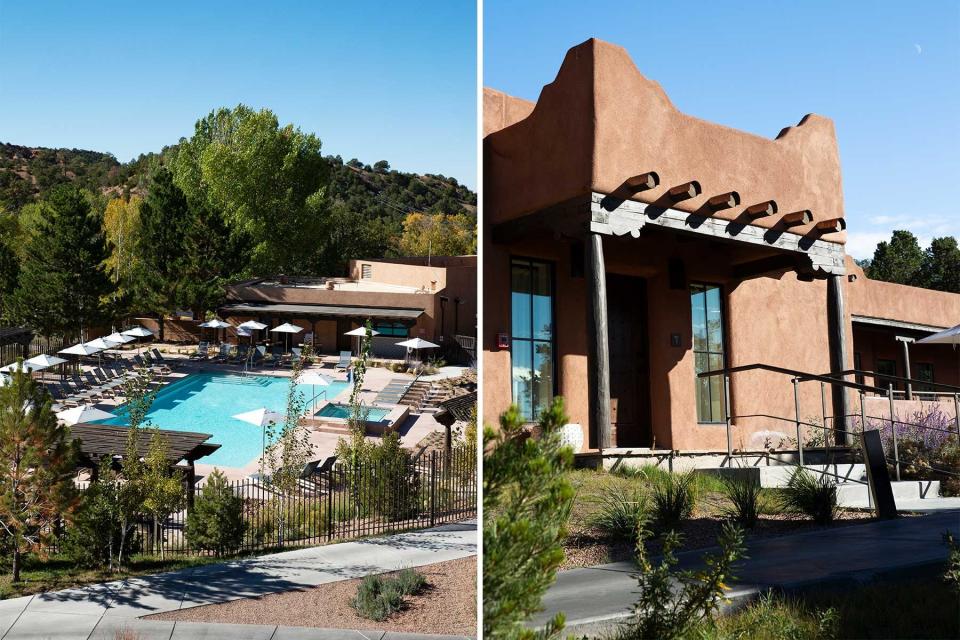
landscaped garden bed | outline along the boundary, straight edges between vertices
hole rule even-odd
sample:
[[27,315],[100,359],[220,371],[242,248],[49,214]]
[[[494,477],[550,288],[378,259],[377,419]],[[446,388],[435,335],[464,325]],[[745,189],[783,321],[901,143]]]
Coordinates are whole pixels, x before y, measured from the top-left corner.
[[150,616],[146,619],[249,624],[260,624],[343,629],[373,629],[386,631],[472,635],[476,634],[476,557],[466,558],[419,567],[415,570],[426,578],[427,586],[416,595],[405,596],[403,607],[382,621],[376,621],[360,616],[351,604],[363,579],[343,580],[311,588],[237,600],[227,603],[197,607]]
[[[627,475],[582,469],[569,472],[568,477],[576,492],[568,527],[568,534],[563,544],[566,557],[561,570],[634,559],[636,542],[596,523],[597,513],[609,508],[616,497],[638,491],[649,498],[654,482],[664,481],[669,474],[665,471],[649,468],[645,472]],[[714,547],[723,524],[728,520],[729,499],[725,496],[723,484],[713,477],[698,475],[692,489],[695,495],[693,507],[689,517],[681,519],[676,528],[682,536],[682,551]],[[747,540],[763,537],[783,535],[832,527],[856,525],[874,521],[873,511],[838,509],[834,522],[819,525],[807,516],[785,510],[780,503],[779,489],[761,489],[762,506],[755,525],[745,530]],[[662,536],[649,537],[645,548],[654,555],[658,554],[662,543]]]

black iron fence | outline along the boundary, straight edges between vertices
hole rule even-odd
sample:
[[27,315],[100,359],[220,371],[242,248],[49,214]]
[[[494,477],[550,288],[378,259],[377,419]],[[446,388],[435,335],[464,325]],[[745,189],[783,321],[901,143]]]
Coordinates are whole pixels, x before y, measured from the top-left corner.
[[[366,536],[423,528],[477,516],[476,455],[468,449],[448,451],[435,451],[414,460],[396,460],[357,464],[340,464],[300,480],[293,490],[281,491],[269,482],[251,479],[228,483],[232,493],[242,499],[242,542],[230,552],[286,549],[316,545]],[[189,506],[156,523],[148,517],[136,523],[131,548],[144,553],[180,555],[203,555],[209,553],[192,544],[188,521]],[[184,495],[183,503],[189,505],[202,498],[202,486],[194,496]]]

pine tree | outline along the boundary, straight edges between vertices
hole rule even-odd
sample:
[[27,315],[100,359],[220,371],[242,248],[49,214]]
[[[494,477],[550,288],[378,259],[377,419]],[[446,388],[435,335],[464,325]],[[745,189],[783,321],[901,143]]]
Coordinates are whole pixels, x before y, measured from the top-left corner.
[[249,241],[240,231],[232,232],[221,214],[203,201],[197,199],[190,201],[190,220],[184,233],[184,278],[183,303],[194,311],[194,317],[204,317],[205,313],[214,310],[223,299],[226,283],[241,274],[249,265]]
[[919,284],[924,287],[941,291],[960,293],[960,250],[956,239],[952,237],[933,238],[930,246],[924,252],[923,262],[919,274]]
[[877,245],[870,267],[868,275],[871,279],[910,285],[917,284],[920,269],[923,262],[923,253],[915,236],[907,230],[895,230],[890,242],[882,242]]
[[567,422],[561,398],[557,397],[550,409],[543,412],[539,424],[543,434],[538,438],[528,437],[518,407],[512,406],[500,419],[500,430],[495,432],[487,426],[484,431],[483,496],[483,544],[484,638],[544,638],[557,636],[563,625],[563,617],[560,613],[539,632],[528,628],[525,620],[540,609],[541,598],[555,578],[556,572],[565,556],[561,545],[574,496],[566,471],[572,467],[572,450],[561,442],[561,426]]
[[241,546],[246,528],[243,518],[243,499],[234,493],[220,469],[213,469],[187,518],[186,533],[190,545],[196,549],[212,551],[218,556],[234,552]]
[[161,166],[153,175],[148,194],[141,205],[140,214],[140,229],[135,248],[137,272],[135,286],[135,303],[140,309],[158,314],[159,341],[165,340],[165,317],[176,309],[183,301],[183,290],[185,279],[184,233],[190,220],[190,213],[186,197],[174,183],[171,171]]
[[6,312],[12,321],[29,326],[45,335],[64,335],[70,337],[82,337],[86,328],[107,324],[113,313],[105,301],[114,288],[104,266],[108,253],[100,216],[93,213],[85,194],[73,187],[65,185],[52,190],[49,200],[49,215],[37,221],[37,231],[30,236],[18,280],[18,286],[7,302]]
[[60,425],[51,408],[51,399],[45,388],[26,374],[14,372],[10,382],[0,389],[0,467],[4,476],[0,480],[0,522],[13,549],[12,573],[14,582],[19,582],[24,554],[33,551],[43,551],[60,517],[69,517],[77,502],[73,479],[77,449],[67,427]]

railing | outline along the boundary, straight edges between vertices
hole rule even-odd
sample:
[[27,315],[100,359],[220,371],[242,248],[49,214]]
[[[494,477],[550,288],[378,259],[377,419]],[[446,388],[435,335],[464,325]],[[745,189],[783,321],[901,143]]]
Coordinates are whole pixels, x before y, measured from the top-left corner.
[[[301,480],[294,491],[283,492],[267,483],[251,479],[229,482],[232,493],[242,499],[242,540],[232,552],[240,553],[269,549],[284,549],[311,546],[360,537],[424,528],[477,516],[476,456],[472,451],[455,449],[449,452],[434,450],[425,455],[399,463],[384,462],[377,464],[340,464]],[[199,549],[190,540],[189,506],[165,518],[155,526],[151,518],[144,518],[136,523],[134,541],[142,553],[182,555],[207,555],[213,552]],[[191,498],[184,488],[183,503],[188,505],[203,499],[201,491]],[[47,549],[57,553],[59,543]]]
[[[760,418],[791,423],[796,427],[798,459],[800,468],[805,466],[803,427],[821,429],[824,433],[824,446],[828,461],[833,459],[829,433],[846,435],[850,433],[847,423],[848,418],[858,418],[860,430],[866,428],[868,419],[883,422],[885,417],[867,415],[865,407],[865,394],[872,393],[889,398],[892,457],[886,456],[888,463],[892,465],[897,480],[901,479],[902,461],[900,457],[897,424],[922,430],[940,432],[960,437],[960,396],[954,394],[956,412],[954,418],[955,429],[943,429],[906,421],[896,417],[893,382],[886,388],[845,380],[846,375],[878,375],[873,372],[853,369],[833,373],[817,374],[761,363],[745,365],[709,371],[698,374],[701,378],[723,376],[725,404],[725,417],[728,460],[733,460],[732,429],[734,420],[749,418]],[[792,418],[761,413],[733,415],[730,410],[730,382],[731,374],[760,370],[790,376],[793,387],[794,414]],[[856,391],[860,399],[860,410],[858,414],[828,415],[826,393],[827,384]],[[805,382],[820,382],[821,392],[822,425],[801,420],[799,385]],[[911,383],[924,384],[960,391],[960,387],[891,376],[879,376],[884,379]],[[927,465],[931,471],[952,476],[960,476],[957,470],[937,468]],[[832,427],[827,427],[828,420],[832,421]]]

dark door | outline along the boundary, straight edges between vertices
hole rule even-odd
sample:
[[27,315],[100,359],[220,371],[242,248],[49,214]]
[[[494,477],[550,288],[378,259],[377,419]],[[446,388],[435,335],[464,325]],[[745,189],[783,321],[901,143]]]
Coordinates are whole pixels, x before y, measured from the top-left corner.
[[627,446],[642,447],[650,446],[648,348],[646,296],[646,282],[641,278],[607,273],[608,332],[610,364],[611,418],[616,446],[621,447]]

